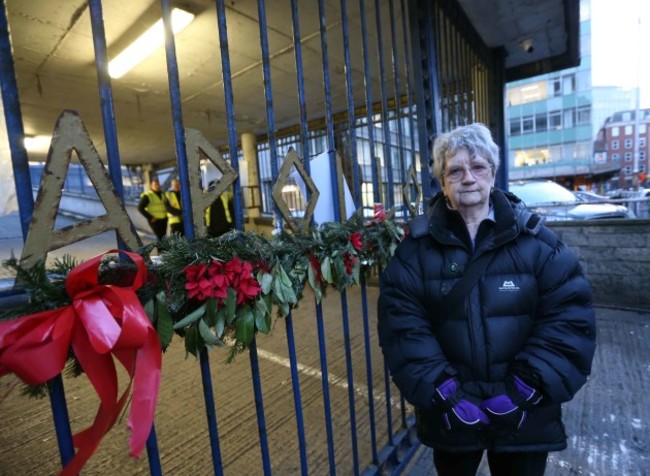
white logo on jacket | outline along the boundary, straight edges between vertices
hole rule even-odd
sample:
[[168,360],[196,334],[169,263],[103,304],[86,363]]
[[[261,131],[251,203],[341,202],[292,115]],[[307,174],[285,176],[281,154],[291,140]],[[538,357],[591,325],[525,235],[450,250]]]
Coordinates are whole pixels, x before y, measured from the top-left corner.
[[519,291],[519,287],[515,285],[514,281],[504,281],[502,285],[502,286],[499,287],[499,291],[503,291],[510,292]]

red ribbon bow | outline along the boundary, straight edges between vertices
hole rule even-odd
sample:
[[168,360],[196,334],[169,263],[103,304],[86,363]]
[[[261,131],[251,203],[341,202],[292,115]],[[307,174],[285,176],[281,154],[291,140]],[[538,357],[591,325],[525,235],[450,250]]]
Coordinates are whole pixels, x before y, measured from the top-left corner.
[[[66,289],[73,303],[60,309],[42,312],[0,323],[0,375],[12,372],[29,385],[41,384],[61,373],[67,359],[70,346],[100,398],[100,404],[93,425],[72,437],[78,452],[62,471],[62,475],[77,474],[96,449],[103,436],[112,428],[127,401],[132,385],[133,391],[128,426],[132,430],[129,442],[131,456],[138,457],[144,448],[152,426],[159,388],[162,358],[158,336],[135,293],[146,280],[146,268],[142,257],[134,253],[125,252],[137,266],[137,273],[131,286],[99,285],[97,281],[102,254],[85,262],[71,270],[66,281]],[[117,374],[112,355],[120,361],[130,376],[129,384],[118,400]]]

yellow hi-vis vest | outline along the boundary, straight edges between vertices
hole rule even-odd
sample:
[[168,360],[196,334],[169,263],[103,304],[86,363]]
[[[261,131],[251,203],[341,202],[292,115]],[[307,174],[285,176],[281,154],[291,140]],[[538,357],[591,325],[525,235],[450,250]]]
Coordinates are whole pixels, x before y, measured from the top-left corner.
[[[228,223],[233,223],[233,219],[230,213],[228,204],[229,200],[232,196],[231,192],[225,191],[227,192],[222,193],[219,198],[221,199],[224,209],[225,216]],[[210,225],[210,211],[211,207],[208,207],[205,211],[205,223],[208,228]]]
[[147,212],[157,219],[162,219],[167,217],[167,213],[162,193],[160,197],[155,192],[151,191],[147,191],[142,194],[148,196],[149,202],[145,208]]
[[[172,190],[166,193],[167,199],[172,207],[181,210],[181,206],[178,200],[176,194]],[[182,216],[177,216],[172,214],[168,212],[167,215],[169,224],[174,224],[182,222]]]

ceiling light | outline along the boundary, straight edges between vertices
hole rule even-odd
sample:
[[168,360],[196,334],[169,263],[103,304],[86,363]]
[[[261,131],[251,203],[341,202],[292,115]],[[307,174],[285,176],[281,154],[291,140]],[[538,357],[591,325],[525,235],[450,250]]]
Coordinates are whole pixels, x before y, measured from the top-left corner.
[[29,152],[48,152],[51,143],[52,137],[50,136],[38,135],[40,136],[26,136],[24,139],[24,143],[25,149]]
[[[147,57],[164,44],[164,28],[162,19],[160,19],[113,59],[109,62],[108,69],[109,75],[113,78],[120,78]],[[173,8],[171,14],[172,31],[175,35],[191,23],[195,15],[186,11],[177,8]]]

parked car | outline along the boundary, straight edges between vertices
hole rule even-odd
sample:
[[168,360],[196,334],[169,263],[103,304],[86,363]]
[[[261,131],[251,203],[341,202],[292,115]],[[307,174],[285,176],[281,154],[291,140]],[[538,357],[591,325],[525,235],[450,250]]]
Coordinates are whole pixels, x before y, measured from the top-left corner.
[[611,198],[594,192],[588,191],[579,190],[572,193],[581,201],[584,202],[608,202]]
[[522,180],[509,183],[509,190],[516,195],[534,212],[547,217],[548,221],[568,220],[633,218],[634,214],[622,205],[606,203],[589,203],[580,199],[570,190],[550,180]]

